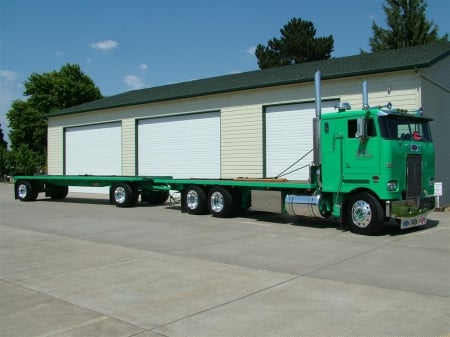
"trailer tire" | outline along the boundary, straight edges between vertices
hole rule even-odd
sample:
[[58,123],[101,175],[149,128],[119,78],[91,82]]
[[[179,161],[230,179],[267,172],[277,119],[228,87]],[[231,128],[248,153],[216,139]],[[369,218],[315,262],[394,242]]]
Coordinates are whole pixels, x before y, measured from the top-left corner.
[[384,211],[379,201],[375,197],[368,193],[364,192],[359,192],[350,199],[347,205],[347,221],[350,225],[350,229],[353,233],[365,235],[376,235],[382,227],[384,222]]
[[133,206],[133,204],[136,200],[135,192],[134,191],[132,187],[127,183],[118,183],[114,185],[113,185],[111,189],[111,198],[114,204],[118,207],[128,207]]
[[141,197],[142,201],[145,201],[152,205],[160,205],[164,203],[168,199],[169,195],[169,191],[146,191],[141,193]]
[[189,214],[198,215],[206,214],[208,211],[208,205],[207,199],[208,201],[207,195],[203,188],[199,186],[194,185],[190,185],[183,191],[182,196],[183,200],[182,201],[183,206],[184,204],[185,209]]
[[18,181],[15,185],[15,193],[17,198],[22,201],[32,201],[36,200],[39,192],[38,191],[35,185],[31,183],[32,182],[25,180],[21,180],[23,181]]
[[63,199],[67,196],[69,188],[67,187],[69,186],[52,186],[50,191],[48,192],[48,196],[49,196],[53,199]]
[[216,186],[211,189],[208,196],[208,207],[210,212],[212,216],[222,218],[231,217],[234,213],[236,207],[235,207],[233,195],[224,187],[220,186]]

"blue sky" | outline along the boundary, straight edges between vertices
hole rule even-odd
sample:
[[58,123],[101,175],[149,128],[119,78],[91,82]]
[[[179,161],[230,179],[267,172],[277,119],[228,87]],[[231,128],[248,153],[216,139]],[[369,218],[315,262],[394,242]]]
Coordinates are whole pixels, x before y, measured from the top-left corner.
[[[8,134],[7,121],[5,115],[14,99],[23,99],[23,84],[33,72],[42,73],[57,70],[66,63],[79,64],[84,72],[91,77],[104,95],[109,96],[130,90],[254,70],[258,69],[254,48],[259,43],[266,44],[269,39],[280,36],[279,30],[293,17],[312,21],[317,29],[317,36],[334,35],[334,57],[338,57],[359,54],[360,48],[369,51],[368,40],[372,36],[371,25],[374,19],[380,26],[385,24],[385,15],[382,8],[383,0],[163,0],[0,0],[0,121],[4,133]],[[427,18],[439,26],[441,35],[449,31],[450,0],[428,0]]]

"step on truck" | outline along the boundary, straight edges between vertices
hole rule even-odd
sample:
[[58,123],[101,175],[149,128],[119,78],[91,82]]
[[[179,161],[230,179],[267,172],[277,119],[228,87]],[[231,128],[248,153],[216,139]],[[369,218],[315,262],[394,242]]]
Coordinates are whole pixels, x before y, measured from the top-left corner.
[[387,219],[395,219],[402,229],[426,224],[428,214],[434,210],[434,149],[429,124],[431,119],[423,117],[423,110],[409,111],[392,108],[390,103],[385,106],[369,107],[367,82],[363,83],[363,107],[359,110],[351,110],[349,104],[340,104],[334,113],[321,114],[320,71],[315,76],[316,110],[311,137],[313,161],[308,167],[309,177],[307,181],[290,180],[281,175],[276,177],[220,179],[204,179],[200,178],[176,179],[170,176],[106,176],[84,175],[79,176],[61,175],[16,176],[14,180],[15,198],[25,202],[35,200],[41,191],[53,199],[61,199],[67,196],[69,186],[110,187],[109,201],[119,207],[133,207],[139,199],[155,204],[163,204],[171,191],[181,192],[181,212],[197,215],[209,213],[215,217],[231,217],[246,209],[261,211],[286,213],[290,215],[320,218],[337,218],[354,233],[369,235],[377,234]]

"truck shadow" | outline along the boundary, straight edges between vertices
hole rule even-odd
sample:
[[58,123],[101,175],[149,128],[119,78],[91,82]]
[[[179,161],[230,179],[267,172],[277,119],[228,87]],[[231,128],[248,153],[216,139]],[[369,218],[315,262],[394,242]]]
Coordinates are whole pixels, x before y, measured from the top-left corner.
[[396,236],[403,235],[420,232],[436,227],[439,225],[439,221],[435,220],[428,219],[427,224],[422,226],[414,227],[407,229],[400,229],[400,226],[394,221],[390,221],[385,223],[385,225],[377,235],[378,236]]
[[[293,216],[286,214],[264,212],[258,211],[247,210],[242,212],[237,216],[243,219],[249,219],[257,221],[275,224],[283,224],[298,227],[304,227],[322,229],[333,228],[342,232],[350,232],[349,226],[344,223],[341,224],[338,219],[327,219],[313,218],[297,216]],[[400,229],[399,225],[394,221],[387,222],[376,236],[393,236],[404,235],[412,233],[419,232],[438,226],[439,221],[429,219],[426,225],[415,227],[408,229]],[[166,205],[166,209],[171,209],[180,211],[181,207],[175,204],[170,205]]]
[[305,217],[297,217],[286,214],[272,213],[248,210],[241,213],[240,217],[257,221],[266,222],[277,224],[286,224],[294,226],[302,227],[321,228],[339,228],[339,222],[334,220],[320,219],[311,218]]
[[[238,216],[243,219],[249,219],[257,221],[275,224],[282,224],[300,227],[316,228],[319,229],[334,228],[342,232],[350,232],[349,228],[345,223],[341,224],[339,220],[314,218],[296,216],[292,216],[287,214],[263,212],[259,211],[246,210],[241,212]],[[385,225],[376,236],[395,236],[402,235],[424,231],[428,229],[439,226],[439,221],[429,219],[425,225],[402,230],[395,221],[386,222]],[[110,207],[115,205],[111,205],[107,197],[103,199],[96,197],[92,198],[86,197],[66,197],[65,199],[57,200],[46,198],[37,199],[36,201],[41,202],[69,203],[80,204],[90,204],[101,205]],[[139,201],[135,207],[143,207],[147,208],[162,207],[169,210],[173,210],[178,212],[182,211],[179,203],[167,202],[162,205],[153,205],[146,202]],[[207,214],[204,216],[212,216]]]
[[37,199],[36,202],[45,202],[60,203],[64,203],[71,204],[69,203],[78,204],[90,204],[101,205],[110,206],[110,204],[108,199],[106,196],[104,199],[100,198],[78,197],[65,197],[67,198],[56,200],[58,199],[46,198]]

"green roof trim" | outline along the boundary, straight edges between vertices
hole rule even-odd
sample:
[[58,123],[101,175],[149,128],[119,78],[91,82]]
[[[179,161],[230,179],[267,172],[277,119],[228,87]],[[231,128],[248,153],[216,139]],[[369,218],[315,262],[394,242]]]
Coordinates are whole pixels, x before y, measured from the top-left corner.
[[314,74],[317,70],[321,71],[322,80],[341,78],[427,67],[450,55],[450,42],[442,42],[433,44],[374,53],[367,53],[358,55],[280,67],[262,70],[258,70],[173,84],[131,91],[75,106],[47,114],[47,117],[59,116],[99,110],[188,98],[245,90],[309,82],[314,81]]

